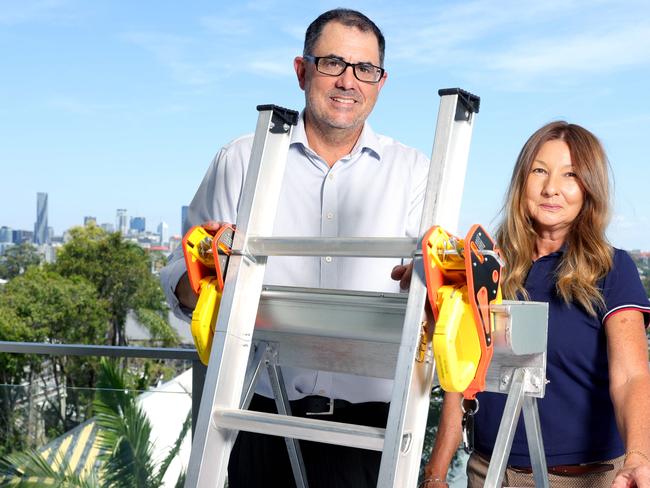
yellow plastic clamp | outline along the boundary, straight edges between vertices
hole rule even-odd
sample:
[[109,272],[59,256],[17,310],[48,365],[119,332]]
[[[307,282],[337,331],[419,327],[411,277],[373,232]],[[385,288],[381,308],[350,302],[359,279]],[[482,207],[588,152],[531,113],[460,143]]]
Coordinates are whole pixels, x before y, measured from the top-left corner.
[[210,355],[215,328],[215,325],[218,314],[222,294],[218,289],[218,281],[216,277],[206,277],[201,280],[201,290],[196,307],[192,315],[191,330],[195,345],[200,359],[203,364],[207,365]]
[[439,380],[442,388],[446,391],[453,392],[463,392],[470,384],[475,376],[481,355],[479,339],[468,298],[467,285],[446,285],[439,288],[437,304],[439,311],[439,315],[435,325],[433,337],[433,348]]

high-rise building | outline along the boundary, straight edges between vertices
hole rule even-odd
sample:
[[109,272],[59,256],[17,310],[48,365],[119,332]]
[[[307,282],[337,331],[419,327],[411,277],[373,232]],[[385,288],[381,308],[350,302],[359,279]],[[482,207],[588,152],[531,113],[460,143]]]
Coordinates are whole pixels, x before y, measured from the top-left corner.
[[32,231],[22,230],[12,230],[12,241],[16,244],[20,244],[26,242],[34,242],[34,234]]
[[124,237],[127,235],[128,228],[127,209],[117,209],[116,220],[116,231],[121,233]]
[[130,220],[130,230],[135,232],[138,233],[144,233],[146,228],[146,221],[145,217],[132,217]]
[[169,240],[169,229],[168,224],[166,224],[163,220],[158,226],[158,233],[160,237],[160,245],[165,245]]
[[102,223],[100,226],[102,229],[108,233],[113,233],[115,232],[115,228],[113,224],[109,223]]
[[34,242],[37,244],[44,244],[48,243],[48,235],[47,231],[48,223],[48,194],[43,192],[37,192],[37,208],[36,221],[34,227]]
[[189,229],[189,223],[187,220],[187,216],[189,208],[189,206],[185,205],[183,205],[181,211],[181,233],[184,237]]
[[13,241],[13,236],[12,229],[6,226],[2,226],[1,228],[0,226],[0,243],[12,243]]
[[92,216],[84,216],[84,226],[95,225],[96,227],[97,223],[96,217]]

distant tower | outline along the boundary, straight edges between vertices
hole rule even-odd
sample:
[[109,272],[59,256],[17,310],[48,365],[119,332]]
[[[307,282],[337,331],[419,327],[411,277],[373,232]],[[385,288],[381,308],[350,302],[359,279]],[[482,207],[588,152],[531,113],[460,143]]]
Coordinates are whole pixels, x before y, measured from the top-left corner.
[[92,225],[96,227],[97,223],[96,217],[92,216],[85,216],[84,219],[84,226],[88,226]]
[[120,232],[123,236],[127,235],[128,228],[127,209],[117,209],[116,220],[116,232]]
[[181,213],[181,235],[185,237],[185,235],[189,229],[189,224],[187,220],[187,217],[189,206],[185,205],[186,206],[182,206]]
[[158,226],[158,233],[160,237],[160,245],[165,245],[169,240],[169,229],[168,224],[166,224],[163,220]]
[[130,230],[135,232],[138,233],[144,233],[146,228],[146,221],[145,217],[132,217],[130,220]]
[[0,228],[0,243],[12,243],[13,241],[13,236],[11,227],[3,226],[1,227]]
[[48,235],[47,231],[48,225],[48,193],[38,192],[37,195],[37,209],[36,222],[34,228],[34,242],[37,244],[44,244],[48,243]]

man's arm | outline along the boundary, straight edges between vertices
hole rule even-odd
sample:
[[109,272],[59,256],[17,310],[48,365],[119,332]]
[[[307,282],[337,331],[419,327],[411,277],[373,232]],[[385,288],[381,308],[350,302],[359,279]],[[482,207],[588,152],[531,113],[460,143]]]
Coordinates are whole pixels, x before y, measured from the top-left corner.
[[180,279],[175,289],[175,294],[180,304],[185,308],[193,310],[196,306],[198,298],[191,287],[187,272],[186,274],[185,272]]

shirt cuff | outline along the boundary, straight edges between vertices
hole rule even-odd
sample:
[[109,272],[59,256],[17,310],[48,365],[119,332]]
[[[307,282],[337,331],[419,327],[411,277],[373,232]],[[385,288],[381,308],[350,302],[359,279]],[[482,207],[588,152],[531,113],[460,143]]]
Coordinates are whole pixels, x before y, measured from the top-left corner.
[[167,301],[174,315],[185,322],[191,322],[192,309],[187,308],[181,304],[175,294],[176,287],[181,278],[186,272],[186,266],[182,255],[178,256],[175,253],[170,256],[168,264],[160,271],[160,281]]

